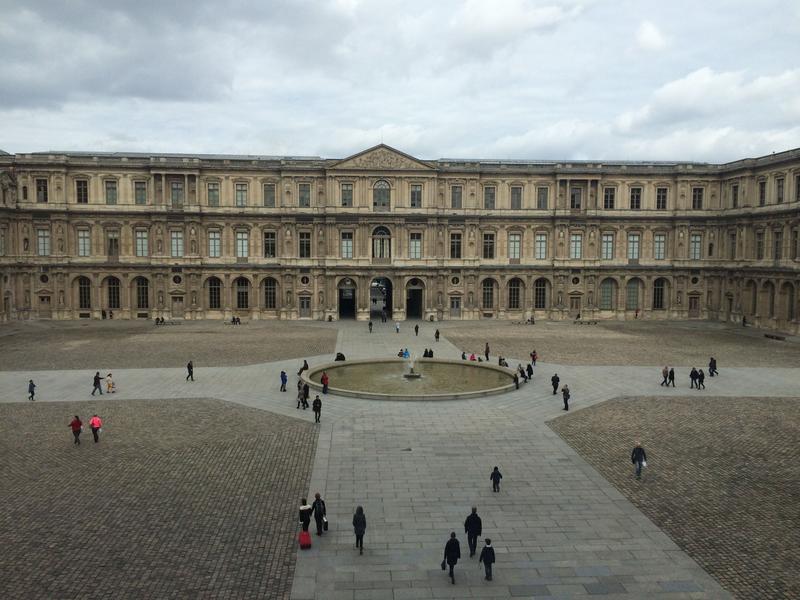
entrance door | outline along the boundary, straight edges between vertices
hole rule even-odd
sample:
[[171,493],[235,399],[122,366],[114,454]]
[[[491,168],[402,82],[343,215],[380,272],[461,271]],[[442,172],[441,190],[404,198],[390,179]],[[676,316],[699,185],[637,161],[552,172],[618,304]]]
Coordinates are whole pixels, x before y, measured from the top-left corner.
[[455,319],[461,317],[461,296],[450,296],[450,317]]
[[573,317],[577,317],[581,311],[581,296],[574,296],[570,298],[570,311]]
[[338,298],[339,319],[354,319],[356,316],[356,289],[354,288],[343,287],[338,290],[339,300]]
[[699,301],[699,296],[688,296],[689,306],[689,318],[697,318],[700,316]]
[[51,301],[51,295],[42,295],[38,297],[39,302],[39,306],[38,313],[40,318],[52,318]]
[[311,318],[311,296],[299,296],[299,318]]
[[406,314],[407,318],[422,318],[423,289],[407,289],[406,310]]
[[172,318],[183,318],[184,314],[184,296],[172,296],[172,307],[171,314]]

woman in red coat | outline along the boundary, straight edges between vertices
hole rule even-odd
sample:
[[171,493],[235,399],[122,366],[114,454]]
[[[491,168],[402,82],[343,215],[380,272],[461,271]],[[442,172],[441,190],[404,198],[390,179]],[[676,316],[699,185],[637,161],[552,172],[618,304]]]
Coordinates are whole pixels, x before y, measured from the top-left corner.
[[323,394],[328,394],[329,377],[325,371],[324,370],[321,377],[321,381],[323,388]]
[[72,431],[74,438],[74,445],[80,445],[80,436],[82,429],[82,422],[76,414],[73,419],[70,423],[70,427]]

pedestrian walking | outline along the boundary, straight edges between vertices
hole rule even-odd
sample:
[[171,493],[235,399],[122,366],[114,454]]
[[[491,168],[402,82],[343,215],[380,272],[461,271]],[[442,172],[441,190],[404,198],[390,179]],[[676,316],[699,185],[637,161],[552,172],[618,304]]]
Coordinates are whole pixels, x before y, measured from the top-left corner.
[[299,370],[297,374],[298,377],[300,377],[304,371],[308,370],[309,368],[309,364],[308,366],[307,360],[304,359],[303,364]]
[[395,322],[395,326],[396,332],[398,335],[400,331],[400,326],[399,322]]
[[697,387],[698,390],[700,386],[697,386],[698,373],[697,370],[693,367],[690,372],[690,389],[693,388]]
[[564,406],[563,410],[568,411],[569,407],[570,391],[567,385],[563,385],[561,390],[563,398]]
[[560,384],[560,379],[556,373],[551,379],[551,383],[553,388],[553,395],[556,395],[558,390],[559,382]]
[[306,409],[310,406],[308,401],[310,394],[310,389],[308,384],[306,383],[307,384],[303,384],[302,390],[303,396],[303,408]]
[[359,554],[363,555],[363,539],[367,525],[364,511],[362,506],[357,506],[352,522],[356,539],[356,548],[359,549]]
[[301,503],[299,510],[299,520],[302,525],[302,531],[308,532],[310,523],[312,510],[312,506],[308,505],[306,498],[302,498]]
[[415,333],[415,337],[418,336],[419,329],[419,325],[417,324],[415,324],[414,329]]
[[483,563],[485,571],[485,580],[490,581],[492,580],[492,566],[495,561],[495,552],[491,545],[491,538],[485,538],[485,545],[479,557],[479,563]]
[[373,322],[370,320],[368,324],[368,329],[370,334],[372,333],[373,329]]
[[515,385],[515,389],[518,390],[519,388],[519,375],[516,371],[513,376],[513,380]]
[[34,401],[35,399],[35,390],[36,386],[32,379],[29,380],[28,389],[28,400],[30,401]]
[[91,395],[94,396],[96,391],[100,391],[100,395],[103,395],[101,383],[101,377],[98,370],[95,375],[93,379],[93,389]]
[[107,373],[106,379],[107,393],[111,394],[116,392],[115,387],[115,386],[112,375],[111,373]]
[[699,369],[697,373],[697,389],[705,389],[704,381],[705,377],[705,375],[702,369]]
[[669,384],[673,387],[675,387],[675,377],[674,368],[670,368],[669,373]]
[[534,371],[532,365],[531,367],[531,363],[526,366],[526,370],[527,378],[525,379],[532,379]]
[[280,380],[281,384],[280,389],[281,392],[286,392],[286,386],[288,382],[288,378],[287,373],[283,370],[281,370],[280,375]]
[[298,385],[297,400],[297,409],[300,409],[301,405],[305,404],[304,403],[304,398],[302,386]]
[[488,341],[485,346],[485,357],[487,362],[489,361],[490,349]]
[[710,357],[708,368],[709,372],[709,376],[712,377],[718,374],[717,365],[716,359],[714,357]]
[[312,514],[316,523],[317,535],[321,536],[327,527],[326,509],[325,502],[321,499],[321,495],[318,491],[315,495],[315,499],[312,505]]
[[500,481],[503,477],[499,470],[498,466],[495,466],[491,474],[490,475],[490,479],[492,483],[493,492],[500,492]]
[[637,441],[631,455],[631,460],[635,467],[635,475],[637,479],[641,479],[642,468],[647,466],[645,449],[641,445],[641,441]]
[[190,381],[188,380],[194,381],[193,374],[194,367],[193,366],[193,361],[190,360],[187,364],[186,368],[187,372],[186,381]]
[[530,355],[533,366],[536,366],[536,362],[538,359],[538,355],[535,349],[531,352],[531,354]]
[[470,552],[470,558],[475,555],[477,546],[477,539],[482,533],[482,523],[481,519],[477,514],[477,508],[473,506],[471,510],[471,514],[465,520],[464,526]]
[[669,386],[669,379],[668,381],[669,374],[669,370],[668,366],[664,366],[662,370],[662,381],[660,385],[663,386]]
[[312,408],[315,415],[315,423],[320,423],[321,412],[322,406],[322,402],[318,394],[316,396],[312,404]]
[[442,570],[445,570],[445,565],[449,566],[449,576],[453,585],[454,583],[454,568],[461,556],[460,551],[460,545],[456,537],[456,533],[451,531],[450,538],[445,545],[444,552],[444,558],[442,562]]
[[440,333],[438,329],[437,330],[436,328],[434,338],[435,336],[435,341],[438,342],[440,338]]
[[99,443],[99,435],[98,435],[101,431],[102,425],[102,421],[98,415],[94,414],[89,423],[94,439],[94,443]]
[[74,445],[80,445],[80,435],[83,429],[82,422],[77,414],[75,415],[69,426],[71,430],[74,437]]
[[329,381],[329,377],[326,372],[327,371],[323,371],[321,378],[321,382],[323,387],[322,392],[323,390],[323,394],[327,394],[328,392]]

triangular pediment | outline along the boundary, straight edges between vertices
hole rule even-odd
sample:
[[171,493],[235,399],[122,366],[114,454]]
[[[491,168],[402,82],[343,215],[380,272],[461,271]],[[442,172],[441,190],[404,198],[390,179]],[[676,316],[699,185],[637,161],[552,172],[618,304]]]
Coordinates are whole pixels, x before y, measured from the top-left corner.
[[431,166],[424,162],[384,144],[383,143],[336,162],[328,168],[332,169],[365,170],[416,170],[432,170]]

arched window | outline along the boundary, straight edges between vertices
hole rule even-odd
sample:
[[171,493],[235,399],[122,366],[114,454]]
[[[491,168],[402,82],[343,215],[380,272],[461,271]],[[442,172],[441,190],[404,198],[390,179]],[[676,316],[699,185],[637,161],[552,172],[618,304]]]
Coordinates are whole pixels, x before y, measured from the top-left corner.
[[384,180],[380,180],[375,183],[373,187],[373,208],[377,211],[388,211],[390,208],[390,186],[388,182]]
[[640,280],[635,278],[628,281],[626,285],[626,310],[636,310],[640,308]]
[[615,308],[616,300],[616,281],[612,279],[608,278],[602,281],[600,287],[600,291],[599,308],[602,310],[611,310]]
[[372,236],[373,242],[373,259],[391,259],[391,235],[388,229],[382,226],[381,226],[374,229]]
[[751,280],[746,284],[746,292],[749,303],[748,310],[749,308],[748,314],[753,315],[757,315],[758,290],[755,281]]
[[522,304],[521,298],[522,296],[522,281],[518,278],[513,278],[508,285],[508,309],[513,310],[521,309]]
[[220,278],[212,277],[207,280],[208,292],[208,308],[211,310],[216,310],[221,308],[221,289],[222,287]]
[[666,297],[667,283],[664,278],[659,278],[654,281],[653,288],[653,310],[664,310],[666,307]]
[[120,282],[118,278],[112,276],[107,279],[107,289],[108,309],[120,309]]
[[277,309],[277,281],[271,277],[264,280],[264,307],[267,309]]
[[482,307],[485,309],[490,309],[494,308],[495,296],[495,284],[494,280],[490,279],[485,279],[482,284]]
[[769,318],[773,318],[775,315],[775,287],[771,282],[767,282],[764,287],[765,287],[767,307],[767,314]]
[[543,278],[535,280],[534,287],[534,309],[546,309],[548,302],[548,281]]
[[135,279],[136,299],[136,305],[138,309],[149,309],[149,283],[147,279],[143,277],[138,277]]
[[249,291],[250,283],[245,277],[239,277],[234,281],[236,292],[236,305],[237,309],[249,309]]
[[79,307],[81,309],[91,309],[91,280],[87,277],[83,276],[78,279],[78,285]]

